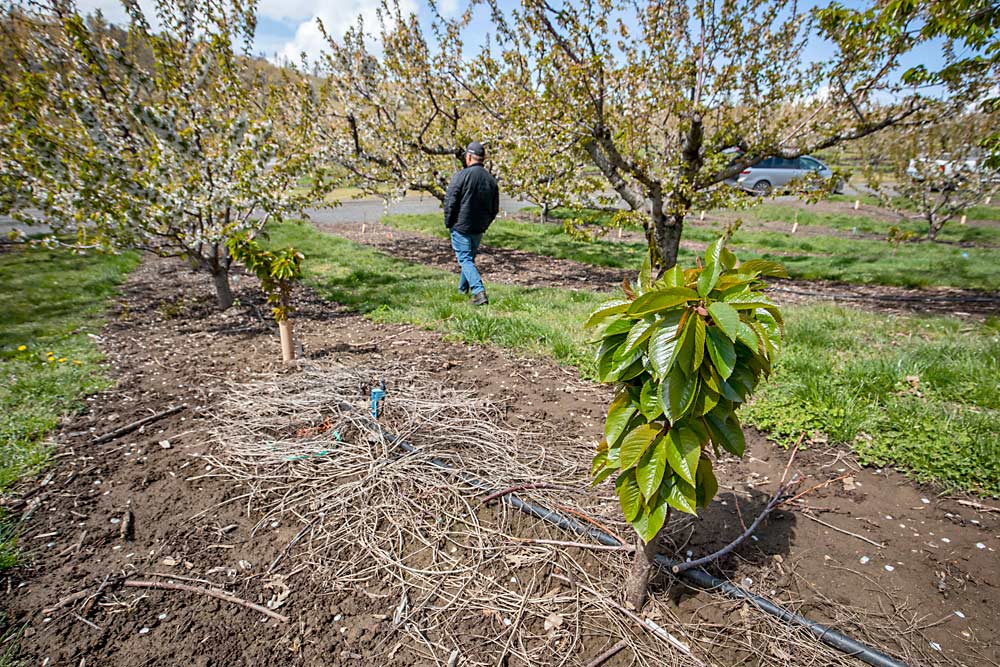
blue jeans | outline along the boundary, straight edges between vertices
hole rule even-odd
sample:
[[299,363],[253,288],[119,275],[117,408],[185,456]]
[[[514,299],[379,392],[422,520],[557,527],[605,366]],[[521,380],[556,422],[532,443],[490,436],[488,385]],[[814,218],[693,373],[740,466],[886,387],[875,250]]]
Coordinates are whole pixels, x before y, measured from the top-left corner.
[[464,234],[453,229],[450,234],[452,246],[461,269],[459,284],[459,291],[464,293],[467,289],[474,295],[485,291],[481,277],[474,262],[483,234]]

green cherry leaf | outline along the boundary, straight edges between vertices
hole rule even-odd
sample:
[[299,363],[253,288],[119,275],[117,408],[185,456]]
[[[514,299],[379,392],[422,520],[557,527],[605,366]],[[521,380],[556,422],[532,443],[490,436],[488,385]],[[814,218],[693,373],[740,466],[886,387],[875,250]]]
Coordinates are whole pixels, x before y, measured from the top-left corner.
[[662,480],[666,468],[667,452],[668,446],[665,438],[660,437],[656,440],[655,444],[647,449],[636,468],[636,478],[641,492],[644,498],[649,499],[654,498]]
[[708,310],[712,317],[714,322],[731,341],[735,341],[739,331],[740,318],[738,312],[730,305],[721,301],[717,301],[708,306]]
[[635,300],[627,311],[630,316],[639,316],[671,309],[698,298],[698,294],[694,290],[684,287],[669,287],[648,292]]
[[620,436],[624,431],[629,421],[636,411],[637,407],[632,401],[627,391],[620,391],[611,403],[605,423],[605,438],[610,446],[615,444]]
[[661,428],[659,424],[642,424],[626,434],[621,443],[620,461],[622,469],[628,469],[637,464],[639,460],[655,437],[660,432]]
[[700,442],[696,433],[688,428],[672,428],[665,439],[667,443],[666,452],[666,457],[670,466],[679,477],[694,486],[695,476],[701,452]]
[[643,505],[640,491],[636,481],[634,471],[630,470],[621,474],[616,481],[616,491],[626,520],[632,522],[638,515]]
[[645,543],[652,541],[662,528],[665,523],[669,505],[667,501],[659,496],[657,496],[654,503],[650,506],[644,507],[639,515],[632,523],[633,527]]
[[722,380],[728,379],[732,373],[736,363],[736,352],[732,341],[727,337],[716,327],[709,327],[707,334],[707,347],[711,361]]

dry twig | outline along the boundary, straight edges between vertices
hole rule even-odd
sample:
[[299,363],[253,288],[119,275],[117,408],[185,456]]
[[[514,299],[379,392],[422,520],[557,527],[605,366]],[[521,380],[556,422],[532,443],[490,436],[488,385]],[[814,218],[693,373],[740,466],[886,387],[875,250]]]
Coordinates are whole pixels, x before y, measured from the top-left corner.
[[219,589],[200,588],[184,584],[167,582],[140,580],[125,580],[122,585],[126,587],[147,588],[166,590],[185,591],[212,597],[248,608],[259,612],[284,623],[288,623],[288,617],[273,611],[265,607],[237,597]]
[[161,412],[132,422],[101,436],[97,437],[91,444],[98,445],[115,439],[132,432],[146,425],[150,424],[177,413],[186,408],[185,404],[173,407]]

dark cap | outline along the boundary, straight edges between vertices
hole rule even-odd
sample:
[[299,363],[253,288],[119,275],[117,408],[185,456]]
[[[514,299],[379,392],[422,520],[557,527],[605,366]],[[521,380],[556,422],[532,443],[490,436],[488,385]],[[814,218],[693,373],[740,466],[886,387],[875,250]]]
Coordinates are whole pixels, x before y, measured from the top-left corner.
[[480,157],[485,157],[485,150],[482,144],[478,141],[474,141],[467,145],[466,153],[474,155]]

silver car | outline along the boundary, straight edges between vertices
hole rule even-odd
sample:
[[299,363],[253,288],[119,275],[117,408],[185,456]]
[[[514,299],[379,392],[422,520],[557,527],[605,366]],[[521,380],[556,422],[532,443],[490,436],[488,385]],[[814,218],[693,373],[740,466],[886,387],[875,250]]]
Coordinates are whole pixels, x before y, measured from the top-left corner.
[[[793,180],[802,179],[811,173],[816,173],[820,177],[826,179],[832,178],[833,174],[827,165],[815,158],[807,156],[792,159],[777,157],[768,157],[756,165],[745,169],[736,177],[727,181],[731,184],[759,195],[766,195],[771,193],[773,189],[784,190]],[[838,183],[834,192],[841,193],[843,184]]]

